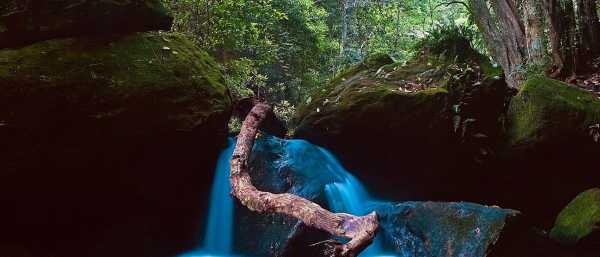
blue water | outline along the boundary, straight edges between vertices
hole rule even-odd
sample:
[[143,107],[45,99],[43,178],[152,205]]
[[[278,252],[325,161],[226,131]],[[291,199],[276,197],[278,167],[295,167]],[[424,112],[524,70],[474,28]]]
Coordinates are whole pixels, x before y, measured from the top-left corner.
[[[372,199],[363,184],[343,167],[339,161],[328,151],[320,147],[319,149],[326,159],[326,166],[328,170],[336,176],[337,182],[330,183],[325,186],[325,195],[331,210],[332,211],[338,213],[342,212],[359,216],[366,215],[374,210],[382,202]],[[382,257],[395,256],[390,254],[385,254],[381,237],[376,237],[372,244],[360,254],[360,257]]]
[[[285,156],[283,165],[305,167],[300,172],[305,174],[307,178],[325,177],[332,177],[331,181],[325,185],[325,195],[331,211],[347,213],[355,215],[364,215],[370,213],[379,203],[371,198],[365,188],[358,179],[348,172],[334,156],[327,150],[313,145],[303,140],[284,140]],[[233,207],[233,200],[230,194],[230,186],[228,178],[230,171],[230,161],[235,145],[235,139],[229,139],[227,148],[221,152],[218,160],[211,192],[207,227],[203,244],[198,250],[185,254],[179,257],[233,257],[233,226],[234,222]],[[359,257],[391,257],[394,255],[385,255],[381,238],[377,238]],[[326,167],[326,173],[320,168],[318,172],[307,167]],[[302,195],[302,192],[293,192]],[[313,151],[316,147],[317,151]]]
[[231,187],[229,182],[230,164],[231,157],[233,153],[235,145],[235,140],[229,137],[227,148],[222,151],[218,157],[213,184],[211,190],[207,227],[205,232],[204,241],[200,249],[193,252],[182,255],[181,257],[221,257],[232,256],[233,242],[233,222],[234,203],[230,193]]

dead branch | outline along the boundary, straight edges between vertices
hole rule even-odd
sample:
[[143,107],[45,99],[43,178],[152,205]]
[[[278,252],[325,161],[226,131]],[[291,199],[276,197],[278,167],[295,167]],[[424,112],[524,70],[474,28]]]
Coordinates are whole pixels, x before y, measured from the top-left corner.
[[333,257],[355,257],[371,243],[379,226],[377,214],[373,212],[365,216],[359,217],[343,213],[332,213],[312,202],[303,198],[289,193],[277,194],[260,191],[252,185],[248,167],[248,161],[260,124],[272,110],[270,106],[264,103],[257,103],[246,117],[243,123],[231,161],[231,168],[230,181],[232,188],[232,195],[239,200],[245,206],[251,210],[261,213],[279,213],[299,219],[306,225],[328,232],[332,235],[350,239],[350,241],[344,244],[335,241],[329,244],[333,250],[328,254]]

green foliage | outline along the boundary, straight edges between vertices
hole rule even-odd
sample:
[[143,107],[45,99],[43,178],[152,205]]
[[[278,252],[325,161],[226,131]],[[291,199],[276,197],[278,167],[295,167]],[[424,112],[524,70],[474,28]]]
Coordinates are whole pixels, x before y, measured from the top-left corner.
[[[215,55],[226,71],[226,82],[235,97],[259,96],[279,105],[288,109],[311,101],[310,94],[325,90],[330,86],[329,80],[335,81],[352,73],[353,65],[361,63],[369,56],[386,56],[385,62],[407,62],[420,52],[417,43],[431,34],[438,35],[443,31],[435,28],[468,26],[468,11],[461,4],[447,4],[441,0],[373,1],[341,0],[326,0],[320,1],[304,0],[162,0],[175,17],[173,29],[193,34],[198,44]],[[475,38],[473,30],[465,29],[457,34],[471,39]]]
[[266,61],[275,55],[272,48],[274,37],[269,30],[286,18],[285,14],[273,7],[271,1],[265,0],[260,1],[242,0],[238,1],[226,0],[162,0],[175,16],[173,29],[184,32],[188,32],[196,36],[198,42],[206,49],[229,51],[237,50],[243,53],[252,53],[254,58],[262,61]]
[[163,0],[175,16],[174,29],[191,33],[204,48],[211,50],[222,62],[227,72],[227,83],[233,90],[235,96],[247,96],[252,94],[266,98],[274,103],[286,99],[297,100],[305,97],[307,89],[318,86],[329,73],[329,54],[336,51],[331,49],[335,47],[328,38],[328,28],[325,22],[328,15],[326,11],[309,0],[263,0],[259,1],[243,0]]
[[476,36],[477,32],[471,27],[459,25],[449,25],[438,27],[431,31],[428,36],[417,43],[416,48],[419,49],[424,50],[436,55],[443,55],[447,57],[461,61],[467,60],[479,54],[472,45],[473,40]]
[[240,58],[232,60],[226,64],[225,69],[226,72],[225,81],[232,91],[234,97],[238,99],[240,98],[249,97],[255,95],[251,88],[247,87],[247,83],[251,82],[255,85],[259,87],[265,87],[265,77],[259,74],[258,70],[253,60],[246,58]]
[[[428,32],[437,27],[447,25],[460,25],[468,23],[468,11],[461,4],[444,5],[445,1],[436,0],[424,1],[417,0],[397,1],[358,1],[346,0],[333,3],[329,0],[326,5],[330,13],[330,26],[340,45],[342,51],[338,57],[340,67],[361,62],[364,58],[375,53],[386,53],[399,61],[407,61],[415,55],[415,44],[429,34]],[[346,11],[340,11],[340,3],[346,3]],[[342,40],[345,34],[347,35],[347,40]]]

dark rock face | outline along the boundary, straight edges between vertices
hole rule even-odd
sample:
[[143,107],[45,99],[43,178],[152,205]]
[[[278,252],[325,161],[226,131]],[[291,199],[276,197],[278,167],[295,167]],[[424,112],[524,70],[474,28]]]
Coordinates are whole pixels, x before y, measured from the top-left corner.
[[167,30],[171,28],[172,18],[167,15],[159,0],[18,0],[4,0],[0,5],[0,48],[24,46],[24,45],[49,39],[106,33],[127,32],[135,32],[155,30]]
[[[375,209],[380,216],[381,227],[378,236],[388,252],[397,256],[423,256],[484,256],[499,237],[509,217],[516,215],[515,211],[467,203],[406,202],[397,204],[391,203],[380,203]],[[271,137],[262,137],[254,147],[251,165],[253,169],[253,182],[260,189],[278,193],[287,192],[297,194],[327,207],[325,185],[341,180],[332,169],[335,165],[319,148],[307,142],[295,140],[282,140]],[[322,256],[322,248],[310,245],[329,239],[328,235],[310,228],[298,226],[295,220],[278,215],[259,215],[250,212],[239,205],[236,209],[236,243],[237,251],[256,256]]]
[[228,89],[224,86],[221,72],[213,59],[184,36],[171,33],[137,33],[127,36],[112,35],[50,40],[19,49],[0,51],[0,139],[2,143],[0,181],[1,225],[3,232],[0,236],[0,254],[5,246],[11,249],[25,249],[33,256],[172,256],[187,248],[193,248],[197,242],[197,234],[205,208],[216,158],[225,141],[231,105]]

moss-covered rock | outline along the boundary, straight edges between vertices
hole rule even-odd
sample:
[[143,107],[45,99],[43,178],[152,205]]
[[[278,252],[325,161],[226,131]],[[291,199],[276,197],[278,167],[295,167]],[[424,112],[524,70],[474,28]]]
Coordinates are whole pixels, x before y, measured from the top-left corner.
[[[395,191],[400,186],[412,195],[422,196],[445,192],[443,183],[451,174],[440,171],[453,167],[459,158],[461,136],[472,132],[461,133],[454,125],[455,115],[464,120],[472,121],[470,114],[478,112],[482,118],[491,120],[492,127],[497,128],[497,113],[502,112],[506,88],[503,83],[493,83],[501,78],[487,77],[481,68],[486,61],[482,56],[458,64],[442,55],[424,54],[406,63],[394,63],[389,57],[378,55],[348,69],[312,95],[310,103],[300,108],[294,122],[296,126],[295,136],[332,149],[351,169],[362,172],[358,175],[368,183],[381,185],[381,191]],[[386,179],[398,175],[394,166],[401,160],[401,170],[411,173],[401,175],[402,181]],[[429,186],[438,188],[435,192],[424,190]],[[457,109],[464,103],[463,112]]]
[[5,0],[0,3],[0,48],[21,46],[40,41],[54,38],[105,33],[145,31],[156,30],[169,30],[173,19],[169,16],[159,0],[55,0],[51,1],[43,0]]
[[600,228],[600,188],[594,188],[581,193],[566,206],[560,213],[556,220],[555,224],[550,233],[550,237],[564,244],[574,244],[583,238]]
[[0,227],[16,242],[31,250],[32,255],[79,256],[106,256],[118,251],[129,256],[172,256],[196,245],[199,218],[204,212],[204,204],[207,199],[216,158],[227,137],[227,124],[231,110],[231,99],[218,64],[206,53],[185,36],[177,33],[138,33],[126,36],[114,35],[50,40],[19,49],[0,51],[0,140],[3,146],[0,155],[0,187],[7,192],[0,195],[0,202],[11,202],[11,213],[0,213]]
[[0,52],[0,81],[2,102],[8,107],[9,112],[2,115],[9,125],[33,128],[43,124],[39,118],[48,117],[45,113],[54,111],[49,107],[58,103],[65,107],[73,107],[85,113],[85,117],[99,123],[110,123],[115,130],[121,125],[143,128],[148,131],[159,128],[190,130],[208,120],[211,115],[228,113],[231,104],[227,89],[223,83],[219,66],[207,53],[199,49],[183,35],[172,33],[139,33],[134,35],[53,40],[40,43],[17,50],[5,50]]
[[508,143],[512,146],[529,148],[548,143],[557,144],[561,142],[566,142],[588,137],[590,126],[600,123],[600,102],[591,94],[559,81],[544,77],[538,76],[530,79],[524,83],[520,92],[511,101],[508,119],[509,124],[508,133],[509,138]]

